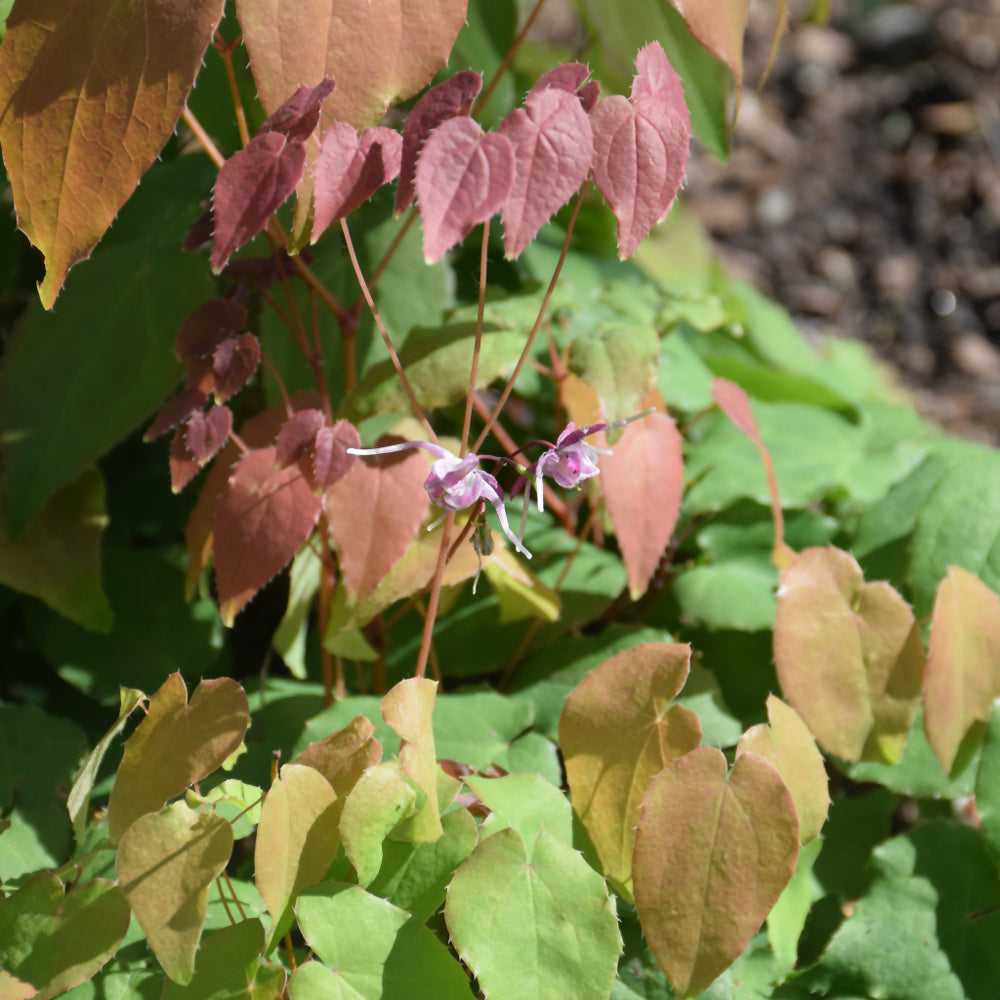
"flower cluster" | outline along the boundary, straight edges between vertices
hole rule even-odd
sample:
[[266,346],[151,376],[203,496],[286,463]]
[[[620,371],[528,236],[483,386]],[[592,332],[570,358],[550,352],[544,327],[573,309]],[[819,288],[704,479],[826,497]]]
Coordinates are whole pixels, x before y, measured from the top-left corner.
[[[348,448],[347,453],[360,456],[382,455],[418,448],[432,453],[436,457],[423,486],[434,504],[446,511],[464,510],[482,501],[490,503],[494,508],[504,533],[516,550],[530,559],[532,554],[524,547],[522,539],[511,528],[504,504],[504,493],[495,476],[480,468],[480,463],[485,459],[503,463],[510,460],[470,453],[461,458],[438,444],[424,441],[409,441],[377,448]],[[526,468],[514,488],[514,494],[524,485],[526,506],[528,501],[528,484],[533,478],[539,510],[544,510],[543,478],[547,476],[563,488],[572,489],[598,474],[597,455],[611,453],[587,443],[586,438],[600,431],[624,425],[653,411],[648,411],[612,424],[600,423],[580,428],[570,421],[553,444],[537,460]]]

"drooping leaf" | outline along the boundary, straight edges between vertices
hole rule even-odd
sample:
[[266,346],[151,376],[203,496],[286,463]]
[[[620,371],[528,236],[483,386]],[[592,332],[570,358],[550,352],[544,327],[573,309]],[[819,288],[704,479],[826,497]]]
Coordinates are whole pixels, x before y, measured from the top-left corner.
[[291,142],[305,142],[313,133],[318,125],[323,101],[334,91],[336,84],[332,78],[326,77],[315,86],[299,85],[291,96],[269,115],[260,128],[260,133],[275,132],[282,134]]
[[246,694],[236,682],[226,678],[211,679],[200,682],[188,704],[184,682],[179,673],[173,673],[151,698],[146,716],[127,741],[108,806],[109,835],[116,842],[141,815],[157,811],[168,800],[219,767],[239,746],[247,730],[249,715]]
[[636,834],[633,874],[636,903],[646,940],[679,996],[696,997],[739,956],[757,931],[793,875],[799,848],[798,822],[791,795],[776,771],[762,759],[747,753],[737,759],[729,776],[722,752],[705,747],[675,759],[653,778],[644,800]]
[[271,942],[281,936],[291,923],[293,905],[301,892],[321,881],[336,854],[339,840],[337,828],[338,811],[334,810],[336,794],[324,777],[316,769],[300,764],[285,764],[268,791],[262,807],[255,848],[255,876],[256,884],[273,919]]
[[324,426],[318,430],[311,449],[300,461],[300,465],[307,480],[316,494],[325,494],[331,486],[346,475],[356,462],[357,456],[348,453],[348,449],[360,447],[361,441],[357,428],[346,420],[339,420],[332,427]]
[[191,480],[217,453],[227,442],[232,429],[232,411],[226,406],[213,406],[207,413],[199,411],[191,415],[184,426],[176,430],[172,441],[169,461],[171,478],[171,488],[174,493],[180,492]]
[[737,748],[737,755],[748,752],[763,758],[777,770],[791,793],[798,817],[801,842],[805,844],[817,837],[826,820],[830,802],[826,772],[812,735],[796,712],[773,694],[766,699],[769,724],[754,726],[742,737]]
[[924,701],[924,725],[928,740],[945,771],[951,772],[961,743],[975,724],[988,722],[993,709],[994,701],[1000,694],[1000,598],[976,576],[957,566],[951,566],[939,586],[934,606],[926,668],[923,677]]
[[276,471],[275,448],[269,447],[250,451],[238,462],[216,507],[213,520],[213,545],[220,610],[224,622],[231,625],[236,615],[265,583],[284,568],[311,533],[322,510],[322,499],[315,496],[297,466]]
[[690,121],[679,77],[669,64],[661,46],[654,41],[638,52],[630,101],[616,94],[598,102],[591,116],[595,144],[593,167],[594,181],[618,219],[618,251],[622,259],[632,256],[655,224],[669,211],[685,173],[690,137]]
[[0,584],[39,598],[55,611],[85,628],[105,632],[111,627],[112,613],[101,585],[100,570],[101,537],[107,522],[104,501],[104,480],[96,469],[89,469],[77,480],[52,495],[40,512],[14,540],[8,532],[8,507],[5,484],[0,480]]
[[671,761],[701,745],[701,731],[697,717],[690,709],[670,704],[683,687],[689,669],[691,652],[688,645],[649,643],[619,653],[592,669],[566,699],[559,725],[559,733],[573,805],[593,843],[605,873],[617,886],[631,887],[632,857],[639,807],[651,779]]
[[471,110],[472,104],[482,88],[482,76],[477,71],[464,70],[428,90],[418,101],[408,115],[404,127],[401,154],[401,165],[394,208],[395,214],[399,215],[411,204],[415,192],[414,183],[418,155],[427,138],[436,127],[449,118],[468,115]]
[[668,0],[683,17],[694,37],[708,50],[724,62],[731,70],[739,93],[743,84],[743,37],[746,27],[750,0],[712,0],[708,2],[692,2],[688,0]]
[[909,607],[888,583],[865,583],[860,567],[849,554],[833,547],[807,549],[793,558],[782,576],[777,598],[774,634],[774,656],[778,677],[786,698],[825,749],[846,759],[899,760],[920,699],[923,652],[919,631]]
[[472,996],[464,970],[432,932],[406,912],[356,886],[329,883],[304,893],[296,908],[300,928],[308,944],[323,963],[313,961],[297,968],[289,983],[290,1000],[327,1000],[334,997],[355,1000],[381,1000],[388,997],[405,997],[409,1000],[471,1000]]
[[224,403],[244,386],[256,369],[260,359],[260,343],[253,334],[245,333],[236,337],[228,338],[217,347],[213,355],[213,369],[215,385],[213,391],[217,403]]
[[507,258],[515,258],[531,242],[543,224],[572,197],[589,174],[594,151],[593,132],[588,114],[574,92],[552,86],[530,92],[522,109],[515,109],[504,120],[499,130],[511,143],[514,154],[514,177],[512,187],[501,212],[504,229],[504,247]]
[[562,1000],[571,996],[579,1000],[606,1000],[610,992],[621,946],[615,909],[604,882],[574,849],[543,829],[534,843],[528,846],[514,829],[506,829],[481,841],[456,873],[449,887],[444,915],[452,943],[490,1000]]
[[430,502],[423,485],[429,469],[426,460],[416,451],[400,455],[365,457],[353,464],[348,473],[332,485],[325,495],[324,509],[336,549],[345,587],[349,595],[362,600],[368,596],[404,554],[414,539],[429,509]]
[[67,893],[61,881],[52,873],[42,873],[34,877],[0,904],[0,965],[36,989],[37,1000],[49,1000],[90,979],[115,953],[128,928],[130,915],[127,902],[118,887],[106,879],[94,879]]
[[[196,971],[189,985],[185,988],[167,980],[160,1000],[259,1000],[274,1000],[274,995],[260,994],[254,987],[264,945],[264,929],[259,919],[250,919],[221,929],[205,937],[199,949]],[[281,983],[283,988],[284,978],[282,974]]]
[[187,419],[196,411],[201,410],[208,401],[208,394],[200,389],[193,389],[185,388],[174,397],[164,403],[153,422],[147,430],[142,439],[146,442],[151,442]]
[[627,426],[610,454],[601,458],[601,490],[616,534],[628,575],[629,592],[634,601],[645,592],[671,537],[680,507],[683,478],[682,439],[673,421],[663,413],[657,412]]
[[440,124],[426,140],[417,163],[415,187],[423,225],[425,261],[435,263],[448,250],[463,239],[478,224],[484,222],[501,209],[510,194],[514,178],[515,160],[513,147],[505,135],[486,132],[470,117],[454,117]]
[[144,932],[149,946],[170,979],[182,985],[191,982],[207,907],[209,886],[225,867],[232,853],[233,837],[229,823],[213,813],[203,813],[190,809],[184,802],[177,802],[156,813],[147,813],[129,827],[119,845],[116,860],[119,885]]
[[87,258],[172,133],[223,9],[221,0],[202,0],[178,5],[150,2],[88,0],[67,7],[61,0],[20,0],[8,16],[0,63],[0,140],[21,228],[46,257],[46,275],[38,290],[45,309],[51,308],[71,266]]
[[229,299],[212,299],[197,306],[185,319],[177,335],[175,343],[175,352],[182,361],[191,361],[212,356],[219,345],[229,337],[240,333],[248,322],[248,313],[242,303]]
[[394,130],[380,126],[367,129],[360,139],[354,127],[344,122],[337,122],[329,128],[323,138],[314,173],[315,216],[312,232],[312,242],[316,241],[331,223],[347,216],[399,173],[403,137]]
[[399,758],[404,774],[427,794],[427,802],[416,814],[405,822],[399,831],[400,837],[417,842],[433,842],[441,836],[442,830],[436,789],[438,769],[432,720],[437,688],[437,683],[424,678],[410,678],[397,683],[382,700],[382,713],[386,722],[401,738]]

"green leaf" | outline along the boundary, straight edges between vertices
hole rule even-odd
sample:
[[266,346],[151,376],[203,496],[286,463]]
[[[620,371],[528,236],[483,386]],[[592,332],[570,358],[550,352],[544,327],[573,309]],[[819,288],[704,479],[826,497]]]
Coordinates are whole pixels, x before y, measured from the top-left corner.
[[119,845],[117,856],[118,883],[145,934],[150,947],[170,979],[183,985],[191,981],[208,903],[209,885],[224,870],[232,851],[233,839],[230,825],[218,815],[193,811],[184,802],[177,802],[156,813],[144,814],[127,829]]
[[90,468],[77,480],[54,493],[14,541],[8,533],[8,513],[4,485],[0,480],[0,583],[19,591],[41,598],[50,608],[84,628],[105,632],[111,628],[112,612],[101,586],[100,565],[100,542],[107,521],[104,499],[104,482],[99,472]]
[[658,370],[658,387],[667,405],[688,412],[696,412],[710,407],[714,404],[710,389],[713,376],[712,372],[688,341],[687,332],[682,326],[670,332],[662,341]]
[[614,906],[604,882],[574,849],[543,829],[530,849],[516,831],[509,828],[483,840],[456,873],[448,891],[445,916],[452,943],[476,977],[484,994],[492,1000],[605,1000],[610,992],[621,944]]
[[38,990],[38,1000],[55,997],[89,979],[113,956],[128,928],[130,916],[128,904],[116,885],[105,879],[93,880],[66,894],[62,882],[52,873],[37,875],[0,904],[0,965]]
[[491,690],[446,693],[437,699],[434,711],[435,737],[438,757],[455,760],[477,769],[485,769],[493,764],[512,771],[509,753],[513,741],[533,724],[533,713],[530,707],[522,701]]
[[855,409],[853,403],[838,392],[819,381],[804,375],[785,372],[761,365],[748,364],[734,357],[719,356],[706,358],[707,366],[713,374],[737,383],[752,397],[769,401],[784,401],[805,403],[827,408],[853,417]]
[[194,809],[203,804],[232,824],[234,840],[239,840],[251,835],[260,821],[264,792],[259,786],[247,784],[237,779],[226,779],[202,796],[190,788],[185,795],[185,802]]
[[387,997],[404,997],[408,1000],[470,1000],[471,994],[465,972],[436,937],[410,914],[356,887],[328,883],[303,893],[296,907],[299,926],[307,942],[325,965],[311,961],[294,972],[288,988],[291,1000],[380,1000]]
[[496,777],[468,776],[463,780],[491,812],[480,828],[480,837],[492,835],[503,829],[512,828],[520,835],[525,844],[534,844],[543,829],[566,844],[573,845],[573,815],[568,799],[558,788],[536,773],[521,773]]
[[653,325],[610,323],[601,325],[594,334],[577,337],[571,344],[568,364],[571,372],[579,377],[596,392],[605,418],[611,422],[638,413],[657,374],[659,351],[659,339]]
[[197,968],[189,985],[183,987],[169,981],[165,982],[161,1000],[236,1000],[250,997],[264,945],[264,930],[259,920],[252,919],[218,930],[205,938],[199,950]]
[[768,937],[782,977],[791,972],[797,963],[798,945],[812,902],[812,869],[823,845],[821,839],[815,838],[806,844],[800,852],[795,873],[769,914],[767,920]]
[[774,594],[778,581],[778,573],[766,552],[756,557],[729,559],[711,564],[697,565],[680,573],[673,582],[673,592],[683,615],[701,622],[707,628],[753,631],[770,628],[773,624],[775,604]]
[[975,798],[981,826],[981,831],[995,858],[1000,860],[1000,712],[995,707],[987,726],[981,755],[975,781]]
[[271,640],[272,647],[279,654],[294,677],[304,681],[307,676],[305,661],[306,638],[313,601],[319,589],[322,564],[312,545],[307,543],[301,548],[292,561],[289,573],[289,592],[287,608]]

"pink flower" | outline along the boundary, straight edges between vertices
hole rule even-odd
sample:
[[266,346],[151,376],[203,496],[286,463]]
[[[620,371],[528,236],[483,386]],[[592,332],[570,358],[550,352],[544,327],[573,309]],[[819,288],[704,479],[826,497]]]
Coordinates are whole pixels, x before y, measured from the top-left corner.
[[480,457],[470,453],[462,459],[439,445],[421,441],[413,441],[371,449],[346,449],[350,455],[382,455],[418,447],[437,456],[424,483],[424,487],[434,505],[448,511],[461,511],[481,501],[488,501],[495,510],[503,531],[516,550],[530,559],[531,554],[511,529],[504,505],[504,494],[495,477],[479,468]]

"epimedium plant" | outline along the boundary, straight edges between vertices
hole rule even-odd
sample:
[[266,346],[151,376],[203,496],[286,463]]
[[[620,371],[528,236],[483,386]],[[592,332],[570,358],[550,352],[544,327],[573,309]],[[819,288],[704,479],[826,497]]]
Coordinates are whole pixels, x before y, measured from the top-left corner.
[[[989,997],[997,904],[1000,607],[995,520],[987,516],[1000,479],[996,453],[939,436],[892,397],[858,348],[812,349],[777,307],[720,271],[693,219],[675,207],[691,133],[724,152],[727,86],[742,85],[739,5],[584,4],[600,75],[629,94],[603,92],[581,61],[548,59],[518,32],[510,4],[284,5],[271,1],[64,5],[15,2],[0,51],[1,141],[20,226],[45,256],[45,280],[3,357],[4,509],[0,579],[49,605],[24,604],[28,632],[82,699],[116,703],[116,719],[87,755],[79,727],[28,706],[1,706],[0,983],[4,996],[587,997]],[[140,621],[121,598],[142,581],[129,560],[109,605],[96,575],[104,486],[91,461],[156,409],[146,440],[172,433],[168,462],[174,492],[200,487],[186,524],[187,628],[150,625],[140,662],[113,638]],[[204,654],[211,637],[178,644],[206,614],[232,626],[286,567],[290,591],[272,644],[295,678],[238,683]],[[180,119],[191,146],[151,165]],[[94,337],[68,348],[63,323]],[[95,251],[59,299],[68,269]],[[103,364],[120,376],[112,406]],[[41,756],[36,774],[9,765]],[[623,49],[635,73],[622,89]],[[127,730],[120,764],[109,751]]]

